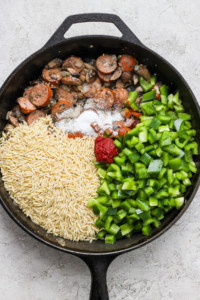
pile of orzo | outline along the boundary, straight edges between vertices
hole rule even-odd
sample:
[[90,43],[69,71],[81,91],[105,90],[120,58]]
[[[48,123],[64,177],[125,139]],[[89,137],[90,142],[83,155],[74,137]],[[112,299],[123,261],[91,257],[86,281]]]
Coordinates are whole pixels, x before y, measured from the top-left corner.
[[96,192],[99,185],[99,179],[93,161],[95,160],[94,151],[94,137],[88,137],[71,139],[61,130],[56,128],[53,124],[50,116],[38,120],[29,126],[25,123],[21,124],[15,129],[11,128],[7,133],[3,133],[0,145],[0,166],[5,186],[11,197],[19,206],[27,216],[31,218],[33,222],[41,226],[54,235],[77,241],[81,240],[92,241],[95,237],[95,235],[98,230],[94,225],[96,217],[91,209],[87,205],[88,198],[96,196]]

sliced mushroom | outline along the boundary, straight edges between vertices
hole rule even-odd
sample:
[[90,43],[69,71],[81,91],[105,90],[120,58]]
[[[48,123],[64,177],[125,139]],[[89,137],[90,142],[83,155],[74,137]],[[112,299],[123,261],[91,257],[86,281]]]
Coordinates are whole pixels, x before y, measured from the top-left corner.
[[77,85],[75,86],[81,85],[81,80],[78,78],[70,76],[66,76],[62,78],[62,83],[68,85]]
[[110,88],[111,84],[111,82],[104,82],[103,87],[105,87]]
[[139,86],[134,90],[138,92],[138,93],[142,93],[143,91],[143,90],[141,86]]
[[125,85],[121,79],[118,79],[116,82],[116,88],[124,88],[125,86]]
[[135,127],[135,119],[131,118],[128,119],[127,118],[124,124],[126,127],[131,128]]
[[111,81],[115,81],[116,80],[120,78],[118,77],[120,77],[122,73],[122,69],[119,67],[117,67],[117,68],[111,76],[110,79]]
[[74,86],[76,85],[72,86],[73,91],[74,91],[78,93],[78,92],[82,92],[82,85],[78,86]]
[[141,76],[146,80],[149,82],[151,78],[151,75],[148,69],[147,70],[147,66],[140,64],[141,65],[136,65],[134,70],[137,75]]
[[137,97],[135,101],[136,104],[139,105],[141,101],[140,97]]
[[65,71],[61,71],[61,76],[63,77],[71,75],[70,74],[68,71],[64,70]]
[[81,100],[85,98],[82,92],[79,92],[78,95],[78,99]]
[[92,69],[90,69],[86,74],[86,82],[91,83],[95,81],[97,76],[97,74],[96,70]]
[[87,69],[83,69],[80,73],[80,77],[79,77],[82,83],[84,83],[86,80]]
[[123,108],[120,112],[121,115],[124,119],[125,117],[127,108]]
[[52,60],[47,64],[47,66],[49,69],[56,68],[60,67],[62,63],[62,60],[60,58],[56,58]]
[[139,79],[138,75],[134,74],[133,75],[133,79],[132,77],[133,83],[136,87],[137,83],[138,85]]
[[82,105],[78,104],[77,103],[76,107],[73,108],[73,112],[72,113],[71,118],[77,118],[80,114],[83,108],[82,109]]
[[153,88],[155,91],[156,89],[156,99],[159,100],[161,99],[160,92],[160,88],[162,84],[163,83],[159,82],[155,84]]
[[96,70],[96,69],[93,65],[88,63],[84,63],[85,67],[90,70]]
[[12,125],[16,127],[21,123],[24,121],[25,121],[25,117],[21,110],[20,109],[19,105],[18,105],[16,106],[12,109],[13,110],[7,112],[6,119],[9,120]]
[[97,108],[97,107],[96,103],[95,103],[93,98],[88,98],[85,103],[84,108],[86,110],[91,109],[92,110],[96,110]]
[[14,128],[15,127],[11,124],[7,123],[4,128],[5,129],[3,129],[5,133],[6,131],[6,133],[10,131],[10,130]]
[[71,91],[71,87],[70,87],[67,85],[64,84],[59,87],[61,88],[63,88],[61,89],[66,90],[70,92]]
[[77,72],[78,71],[72,68],[67,68],[67,70],[72,76],[79,77],[79,73]]
[[132,72],[125,71],[127,72],[122,72],[122,74],[121,78],[123,82],[131,82],[132,80]]

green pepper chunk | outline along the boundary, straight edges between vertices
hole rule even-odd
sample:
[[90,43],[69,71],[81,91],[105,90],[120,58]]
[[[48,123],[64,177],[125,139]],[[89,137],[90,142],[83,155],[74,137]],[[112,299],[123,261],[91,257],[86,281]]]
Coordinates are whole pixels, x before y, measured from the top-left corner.
[[129,159],[131,163],[135,163],[136,162],[140,159],[140,155],[136,152],[134,152],[128,155],[128,159]]
[[114,243],[116,239],[115,235],[109,234],[108,233],[105,237],[105,243],[109,244],[113,244]]
[[140,116],[141,123],[146,126],[149,126],[151,123],[153,119],[153,117],[149,116]]
[[156,117],[154,117],[149,125],[149,127],[153,128],[153,129],[157,130],[159,126],[161,123],[161,121]]
[[175,205],[176,209],[180,209],[181,207],[184,203],[184,197],[179,197],[174,199],[175,203]]
[[193,142],[188,144],[184,147],[185,151],[189,151],[192,150],[192,152],[194,155],[198,155],[198,144],[195,142]]
[[191,119],[191,115],[190,115],[186,113],[178,113],[178,118],[184,120],[182,121],[187,121]]
[[105,180],[100,186],[97,191],[98,194],[102,195],[107,194],[105,195],[110,195],[110,191],[108,185],[108,184]]
[[177,131],[179,131],[182,123],[183,121],[183,119],[178,119],[174,121],[174,125]]
[[150,198],[149,196],[149,205],[152,207],[158,206],[158,199],[155,197],[151,196]]
[[137,199],[136,202],[137,205],[141,210],[146,211],[150,210],[150,207],[147,201],[145,200],[143,200]]
[[147,167],[152,159],[150,155],[146,152],[140,157],[139,156],[140,161],[146,165]]
[[148,115],[146,116],[155,115],[155,113],[156,113],[154,108],[153,103],[152,101],[149,102],[141,103],[140,106],[143,113],[144,114]]
[[168,94],[169,89],[168,86],[164,85],[163,84],[160,88],[160,94],[164,96],[167,96]]
[[163,164],[162,160],[158,159],[156,160],[154,160],[150,162],[148,169],[148,173],[152,174],[159,173],[161,171]]
[[150,100],[156,99],[155,98],[156,94],[156,90],[152,90],[148,92],[143,94],[142,99],[143,102]]
[[128,98],[125,102],[125,105],[131,108],[135,111],[139,110],[138,109],[138,105],[135,103],[135,99],[136,100],[138,95],[137,91],[132,91],[130,92],[129,93]]
[[120,141],[116,139],[114,142],[114,144],[117,148],[121,148],[122,146],[121,142]]
[[122,186],[122,190],[137,190],[136,182],[134,181],[127,181],[129,182],[124,182]]
[[122,236],[124,236],[133,231],[133,225],[130,225],[127,223],[124,224],[120,226]]
[[155,83],[154,82],[156,81],[151,79],[151,82],[150,83],[147,81],[142,77],[139,78],[140,86],[142,87],[143,91],[147,92],[148,91],[153,87]]
[[97,174],[102,178],[105,178],[106,176],[106,170],[101,168],[98,168]]
[[149,225],[145,226],[144,227],[143,225],[142,230],[143,235],[149,236],[151,232],[151,226]]
[[182,165],[182,160],[181,159],[177,157],[178,158],[176,158],[169,160],[169,165],[171,169],[175,171],[179,170]]
[[168,192],[171,197],[175,197],[179,196],[181,192],[180,191],[180,185],[175,185],[177,186],[171,187],[168,188]]

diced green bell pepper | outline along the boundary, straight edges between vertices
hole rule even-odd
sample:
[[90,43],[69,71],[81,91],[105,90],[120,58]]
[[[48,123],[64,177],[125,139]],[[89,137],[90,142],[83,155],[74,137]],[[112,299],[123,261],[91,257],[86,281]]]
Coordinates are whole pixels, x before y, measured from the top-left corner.
[[179,170],[182,165],[182,160],[181,159],[177,157],[178,158],[176,158],[169,160],[169,165],[171,169],[175,171]]
[[151,101],[149,102],[141,103],[140,106],[143,113],[144,114],[149,116],[154,115],[155,115],[155,110],[153,104],[153,102]]
[[162,160],[158,159],[151,161],[148,168],[148,173],[152,174],[159,173],[161,171],[163,164]]
[[143,102],[155,99],[156,94],[156,90],[152,90],[148,92],[143,94],[142,99]]

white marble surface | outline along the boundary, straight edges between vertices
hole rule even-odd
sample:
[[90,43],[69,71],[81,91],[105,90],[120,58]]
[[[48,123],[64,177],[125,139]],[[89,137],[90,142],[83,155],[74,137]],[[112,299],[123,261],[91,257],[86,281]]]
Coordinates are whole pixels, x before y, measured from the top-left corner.
[[[106,12],[118,14],[145,44],[163,56],[177,68],[188,82],[195,94],[199,100],[200,88],[200,0],[174,0],[123,0],[103,0],[99,1],[85,0],[56,0],[52,1],[42,0],[0,0],[1,5],[0,14],[0,71],[0,85],[4,81],[13,69],[26,57],[41,47],[65,18],[71,14],[87,12]],[[200,190],[188,210],[176,225],[161,237],[152,243],[140,249],[121,256],[114,261],[110,267],[107,275],[110,296],[110,300],[153,300],[200,300],[200,224],[199,220],[200,206]],[[5,300],[13,299],[18,300],[86,300],[89,296],[90,276],[89,271],[84,263],[77,258],[46,247],[30,237],[13,223],[0,206],[0,299]],[[90,33],[106,33],[106,26],[97,25],[93,26],[81,26],[72,29],[71,34]],[[113,34],[117,31],[112,28],[108,31]]]

